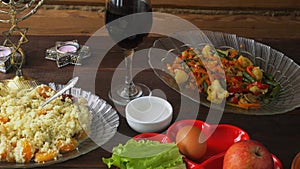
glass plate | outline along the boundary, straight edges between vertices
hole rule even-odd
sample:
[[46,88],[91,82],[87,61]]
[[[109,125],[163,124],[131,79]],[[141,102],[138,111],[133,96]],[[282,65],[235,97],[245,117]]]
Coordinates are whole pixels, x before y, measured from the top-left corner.
[[[276,81],[280,83],[281,89],[276,99],[273,100],[266,104],[263,104],[260,108],[246,109],[238,108],[230,105],[226,105],[224,111],[227,112],[251,115],[271,115],[283,113],[290,111],[300,106],[300,79],[299,75],[300,71],[300,67],[291,59],[282,53],[266,45],[256,41],[255,40],[237,36],[233,34],[219,32],[205,31],[201,32],[207,36],[199,38],[197,32],[190,31],[184,33],[185,37],[184,42],[176,40],[182,38],[182,34],[161,38],[155,41],[148,53],[149,63],[158,77],[169,86],[183,95],[210,108],[211,104],[206,98],[204,94],[198,94],[198,91],[194,90],[185,89],[178,85],[172,76],[168,72],[166,65],[168,64],[172,65],[175,58],[185,49],[191,45],[186,43],[187,42],[195,43],[198,40],[209,39],[209,42],[204,42],[212,44],[216,48],[233,48],[238,49],[242,46],[240,53],[247,57],[256,65],[269,74],[273,75]],[[203,42],[200,44],[196,44],[203,46]]]
[[[42,163],[36,163],[32,162],[24,164],[20,164],[4,162],[0,162],[0,168],[29,168],[45,166],[66,161],[77,157],[85,154],[95,149],[104,144],[112,138],[115,134],[119,125],[119,117],[115,109],[113,109],[111,105],[108,104],[102,99],[98,96],[87,91],[83,90],[79,88],[72,88],[65,93],[71,94],[75,97],[84,97],[88,101],[88,105],[90,109],[91,116],[92,116],[90,133],[89,134],[89,138],[85,139],[84,141],[80,142],[77,149],[73,151],[64,154],[56,160],[54,160]],[[1,83],[10,87],[27,87],[34,86],[38,84],[36,81],[23,81],[20,83],[13,80],[2,80]],[[50,83],[48,85],[55,90],[59,90],[64,86],[60,84]]]

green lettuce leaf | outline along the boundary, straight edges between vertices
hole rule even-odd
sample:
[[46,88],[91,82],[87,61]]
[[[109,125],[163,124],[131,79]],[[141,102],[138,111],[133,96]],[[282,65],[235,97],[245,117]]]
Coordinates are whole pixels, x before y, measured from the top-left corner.
[[185,163],[183,161],[183,156],[181,155],[177,146],[175,143],[170,143],[162,144],[158,141],[144,140],[140,140],[138,141],[131,139],[124,145],[120,144],[113,148],[113,155],[109,158],[102,158],[102,160],[108,167],[115,166],[121,169],[186,169]]

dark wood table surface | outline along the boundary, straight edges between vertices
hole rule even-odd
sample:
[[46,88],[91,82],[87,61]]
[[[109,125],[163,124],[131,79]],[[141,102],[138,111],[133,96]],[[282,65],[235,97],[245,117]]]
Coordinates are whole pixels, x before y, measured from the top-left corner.
[[[228,112],[224,112],[220,123],[232,124],[241,128],[248,132],[251,138],[261,142],[274,154],[280,159],[286,169],[290,168],[292,160],[298,151],[300,153],[300,109],[298,108],[289,112],[282,114],[266,116],[260,115],[256,116],[252,115],[245,115],[235,114]],[[23,69],[24,75],[38,80],[44,82],[66,83],[73,75],[74,66],[71,65],[60,68],[57,67],[55,62],[51,61],[45,59],[45,50],[53,46],[58,41],[72,40],[77,39],[80,44],[84,44],[89,37],[87,36],[29,36],[29,42],[23,46],[26,56],[26,63]],[[116,67],[120,64],[123,59],[121,49],[114,46],[105,57],[98,68],[85,67],[97,56],[93,55],[89,58],[83,61],[82,70],[85,76],[81,77],[78,85],[83,88],[80,81],[84,81],[89,75],[90,72],[98,71],[95,82],[95,93],[112,105],[117,109],[120,117],[120,124],[118,132],[130,137],[134,136],[138,134],[131,129],[126,122],[124,116],[124,108],[116,106],[109,100],[107,94],[109,90],[112,77]],[[197,119],[205,120],[209,109],[184,97],[166,85],[154,74],[152,69],[146,69],[137,74],[134,78],[135,82],[141,82],[149,86],[152,90],[161,91],[172,105],[174,109],[174,116],[173,120],[189,119],[193,114],[197,113]],[[109,157],[112,153],[100,147],[95,150],[88,153],[77,158],[60,163],[45,167],[50,169],[64,168],[68,169],[75,168],[107,168],[102,162],[101,157]],[[267,39],[255,39],[276,49],[284,53],[300,65],[300,39],[275,39],[269,38]],[[158,37],[148,37],[138,50],[151,47],[152,43]],[[12,78],[16,73],[12,70],[5,74],[0,73],[0,79]],[[143,63],[147,64],[147,55],[133,58],[139,63]],[[111,142],[118,143],[113,137]],[[180,112],[180,119],[176,118]]]

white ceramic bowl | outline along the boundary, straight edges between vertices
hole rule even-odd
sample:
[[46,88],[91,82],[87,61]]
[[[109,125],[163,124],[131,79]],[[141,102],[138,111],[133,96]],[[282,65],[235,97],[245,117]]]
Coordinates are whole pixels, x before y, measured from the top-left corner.
[[170,103],[166,100],[158,97],[152,96],[145,96],[133,100],[128,103],[125,109],[126,118],[127,122],[131,128],[140,133],[151,132],[157,132],[161,131],[167,127],[170,123],[172,119],[173,109]]

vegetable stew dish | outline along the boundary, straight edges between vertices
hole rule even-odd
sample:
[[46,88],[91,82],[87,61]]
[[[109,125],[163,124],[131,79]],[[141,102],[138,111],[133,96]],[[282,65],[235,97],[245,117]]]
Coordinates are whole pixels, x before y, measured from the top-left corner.
[[184,96],[194,101],[207,107],[214,108],[229,113],[234,113],[252,115],[271,115],[285,113],[300,106],[300,79],[298,75],[300,72],[300,66],[287,56],[269,46],[248,38],[240,37],[236,35],[227,33],[197,30],[175,33],[165,37],[157,39],[153,44],[148,53],[149,63],[155,74],[166,84]]
[[[205,93],[209,101],[216,103],[220,103],[225,97],[228,104],[247,109],[260,107],[261,102],[268,102],[272,99],[274,99],[279,92],[280,88],[280,84],[274,80],[273,76],[264,72],[259,66],[255,66],[250,59],[240,54],[238,50],[233,48],[213,50],[210,45],[205,45],[201,52],[196,49],[189,48],[183,51],[174,61],[172,65],[167,64],[167,68],[174,77],[176,81],[179,85],[184,85],[184,87],[193,89],[197,88],[200,93]],[[225,71],[225,79],[220,74]]]

